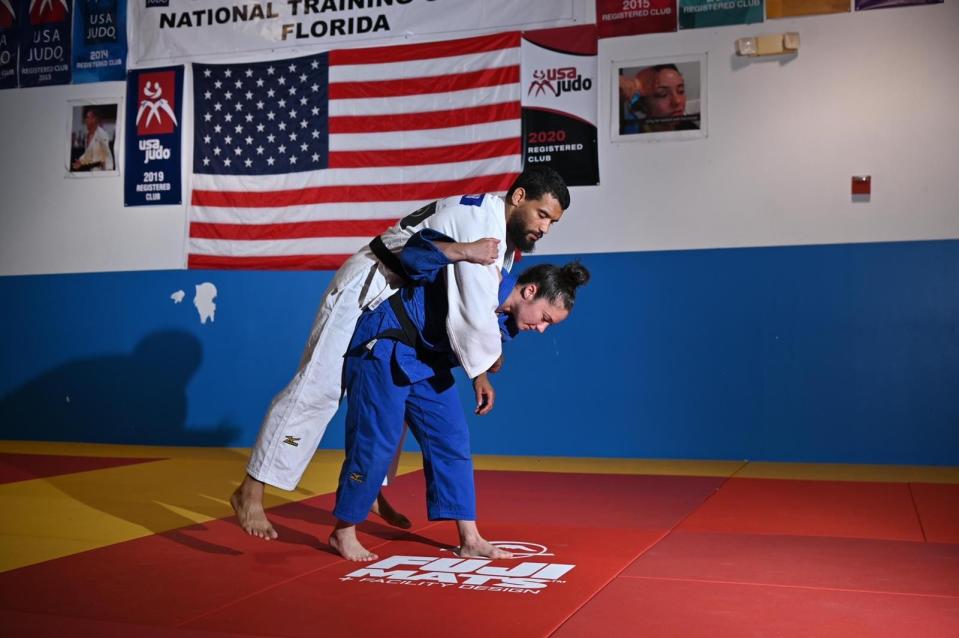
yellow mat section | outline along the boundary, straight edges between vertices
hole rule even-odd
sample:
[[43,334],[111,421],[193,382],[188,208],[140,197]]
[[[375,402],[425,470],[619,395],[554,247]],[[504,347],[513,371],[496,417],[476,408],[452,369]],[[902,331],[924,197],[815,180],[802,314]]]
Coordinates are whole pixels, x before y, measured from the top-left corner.
[[[0,501],[5,515],[0,520],[0,572],[112,544],[233,515],[227,499],[243,478],[248,457],[246,451],[225,449],[155,448],[136,446],[102,446],[105,450],[84,446],[53,444],[22,445],[0,445],[1,452],[122,457],[170,458],[142,464],[107,468],[4,484],[0,484]],[[336,481],[343,456],[341,451],[320,451],[295,492],[268,489],[264,505],[271,507],[335,491]],[[403,464],[400,472],[413,470]]]
[[749,462],[735,474],[736,478],[763,478],[805,480],[855,481],[861,482],[942,483],[955,484],[959,483],[959,467],[947,466],[866,465],[782,463],[760,462]]
[[474,468],[482,470],[520,471],[574,473],[619,474],[672,475],[725,477],[731,476],[745,464],[741,461],[697,461],[642,459],[608,458],[532,457],[474,455]]
[[[237,448],[195,448],[8,441],[0,441],[0,453],[160,459],[152,462],[0,484],[0,506],[5,514],[0,519],[0,572],[72,554],[233,515],[227,499],[244,476],[249,450]],[[704,476],[817,480],[959,483],[959,467],[777,463],[732,461],[490,456],[476,454],[473,465],[479,470]],[[265,503],[268,508],[334,491],[344,452],[337,450],[319,450],[296,492],[268,489]],[[402,454],[399,474],[421,469],[421,461],[418,453]]]

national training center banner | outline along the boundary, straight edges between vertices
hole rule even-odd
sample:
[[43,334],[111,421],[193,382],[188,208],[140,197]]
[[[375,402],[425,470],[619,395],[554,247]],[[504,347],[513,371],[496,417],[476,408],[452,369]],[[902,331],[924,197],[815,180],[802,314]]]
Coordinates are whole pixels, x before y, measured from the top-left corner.
[[72,21],[70,0],[20,0],[18,6],[20,12],[19,55],[19,87],[28,87],[69,84],[71,80],[71,39]]
[[520,24],[554,25],[572,24],[574,17],[573,0],[398,0],[387,2],[364,0],[295,0],[256,2],[213,0],[131,0],[131,22],[135,29],[131,36],[130,66],[176,60],[186,57],[237,56],[247,53],[291,47],[314,47],[361,40],[374,41],[413,35],[441,34],[482,29],[513,28]]
[[19,34],[17,15],[17,6],[14,0],[0,0],[0,89],[16,88],[17,84],[17,70]]
[[182,66],[156,68],[130,72],[127,79],[125,124],[126,133],[124,206],[161,205],[176,205],[181,203],[182,182],[181,175],[181,136],[184,71]]
[[73,61],[73,83],[82,83],[108,81],[120,81],[125,78],[127,45],[126,40],[126,0],[74,0]]
[[596,0],[596,8],[598,36],[602,38],[677,31],[677,23],[676,0]]
[[684,29],[711,27],[762,22],[764,18],[764,7],[763,0],[679,0],[679,28]]
[[548,164],[557,170],[569,185],[595,185],[599,183],[597,133],[597,33],[595,24],[525,32],[522,40],[523,131],[524,165]]

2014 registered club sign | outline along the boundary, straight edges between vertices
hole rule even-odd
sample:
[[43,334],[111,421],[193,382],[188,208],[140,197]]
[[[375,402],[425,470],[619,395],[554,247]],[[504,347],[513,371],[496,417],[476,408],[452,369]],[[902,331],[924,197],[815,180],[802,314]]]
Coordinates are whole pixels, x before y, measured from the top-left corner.
[[[529,594],[538,594],[550,587],[565,583],[564,577],[577,566],[569,564],[526,561],[505,566],[493,565],[495,561],[483,559],[401,555],[389,557],[355,570],[341,577],[340,581],[413,586],[427,586],[468,590]],[[549,556],[545,547],[532,543],[495,543],[502,548],[522,546],[527,549],[515,553],[516,557]]]

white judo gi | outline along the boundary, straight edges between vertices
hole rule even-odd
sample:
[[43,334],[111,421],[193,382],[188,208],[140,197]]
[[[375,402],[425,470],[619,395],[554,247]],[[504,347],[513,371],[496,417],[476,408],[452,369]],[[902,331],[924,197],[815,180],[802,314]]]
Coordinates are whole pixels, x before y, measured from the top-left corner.
[[[364,246],[339,269],[324,295],[298,369],[292,380],[274,399],[264,420],[247,469],[253,478],[286,490],[295,489],[338,407],[343,391],[342,384],[343,358],[352,337],[357,320],[364,309],[376,307],[404,283],[376,258],[369,246]],[[413,234],[425,228],[433,229],[463,243],[489,237],[500,239],[500,254],[495,263],[485,267],[464,268],[463,262],[447,266],[447,290],[449,305],[447,328],[452,348],[468,376],[473,378],[486,371],[501,354],[501,335],[495,310],[498,305],[499,274],[502,269],[511,270],[514,254],[504,255],[506,244],[505,201],[498,196],[487,194],[447,198],[413,213],[379,236],[391,252],[398,253]],[[395,477],[398,452],[388,476]]]

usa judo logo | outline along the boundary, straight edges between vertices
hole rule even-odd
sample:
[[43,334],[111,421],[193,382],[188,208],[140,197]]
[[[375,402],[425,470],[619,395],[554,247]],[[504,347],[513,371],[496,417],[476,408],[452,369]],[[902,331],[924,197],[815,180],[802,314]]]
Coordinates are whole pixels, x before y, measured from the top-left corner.
[[66,20],[70,12],[70,8],[66,0],[31,0],[29,7],[29,16],[31,25],[36,25],[52,23],[59,23]]
[[10,0],[0,0],[0,29],[5,29],[10,27],[16,22],[16,14]]
[[144,73],[139,77],[138,100],[138,108],[136,118],[137,134],[141,136],[149,135],[168,134],[174,132],[178,124],[174,109],[176,97],[175,92],[175,71],[162,71],[164,72]]
[[528,95],[539,96],[545,94],[551,94],[557,97],[566,92],[587,91],[592,87],[592,80],[581,75],[576,67],[564,67],[560,68],[536,69],[533,73],[533,80],[530,84]]

